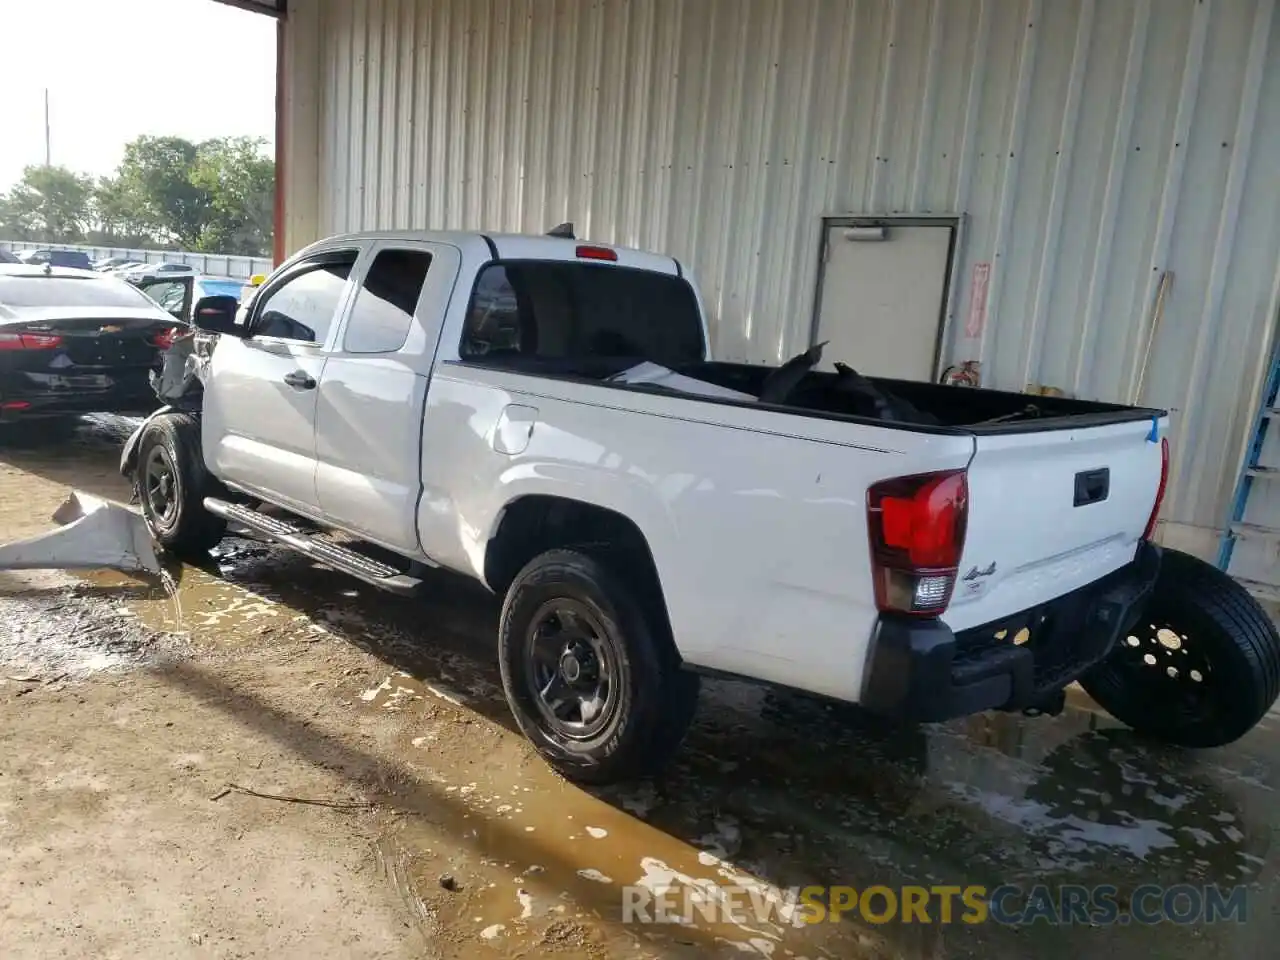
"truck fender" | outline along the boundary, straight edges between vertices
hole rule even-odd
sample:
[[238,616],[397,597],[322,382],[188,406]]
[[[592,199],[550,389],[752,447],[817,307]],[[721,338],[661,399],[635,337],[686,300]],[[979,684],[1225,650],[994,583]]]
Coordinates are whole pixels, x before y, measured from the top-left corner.
[[136,465],[137,452],[141,436],[151,421],[160,416],[173,411],[174,407],[167,404],[146,417],[130,435],[126,441],[122,450],[119,470],[121,475],[132,480],[134,469]]

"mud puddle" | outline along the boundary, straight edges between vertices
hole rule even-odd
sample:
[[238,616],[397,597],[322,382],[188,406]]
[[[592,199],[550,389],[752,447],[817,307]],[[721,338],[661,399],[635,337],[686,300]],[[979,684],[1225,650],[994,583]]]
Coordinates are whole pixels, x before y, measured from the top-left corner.
[[129,591],[117,592],[109,599],[76,583],[60,583],[17,594],[8,592],[15,584],[6,582],[0,595],[0,682],[56,683],[83,680],[100,673],[133,670],[160,664],[184,654],[184,636],[150,628],[140,621],[125,599]]
[[[922,728],[892,728],[802,697],[771,694],[738,684],[708,681],[693,733],[669,774],[659,781],[590,792],[551,774],[511,726],[492,657],[497,604],[465,581],[441,575],[423,602],[390,599],[275,547],[235,539],[223,546],[208,570],[183,569],[179,577],[185,625],[229,647],[266,643],[321,652],[330,644],[367,652],[369,669],[311,681],[359,723],[376,723],[389,754],[404,771],[408,794],[384,840],[388,861],[425,918],[499,957],[550,944],[583,955],[830,957],[970,955],[1018,956],[1029,941],[1045,956],[1071,956],[1081,941],[1049,927],[964,929],[847,920],[810,926],[795,923],[795,891],[806,886],[1000,885],[1239,883],[1270,897],[1271,799],[1280,782],[1273,755],[1277,732],[1269,719],[1247,744],[1203,758],[1142,743],[1075,695],[1062,718],[1033,720],[999,715]],[[687,924],[645,925],[626,904],[667,894],[703,905]],[[144,623],[173,630],[174,604],[159,596],[130,603]],[[715,905],[728,889],[753,908],[750,920],[729,923]],[[1140,943],[1165,945],[1176,956],[1179,927],[1146,928]]]

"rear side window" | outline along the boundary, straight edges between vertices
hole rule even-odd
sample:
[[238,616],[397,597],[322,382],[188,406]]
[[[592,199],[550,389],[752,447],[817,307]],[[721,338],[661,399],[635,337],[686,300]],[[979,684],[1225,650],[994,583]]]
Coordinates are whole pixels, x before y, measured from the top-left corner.
[[356,297],[344,338],[344,351],[361,354],[394,352],[404,346],[431,262],[430,254],[417,250],[382,250],[376,256]]
[[522,262],[489,264],[480,273],[459,348],[464,360],[501,364],[515,358],[536,358],[545,360],[600,359],[631,361],[647,360],[673,367],[704,359],[703,332],[699,310],[691,287],[682,279],[648,271],[578,263]]

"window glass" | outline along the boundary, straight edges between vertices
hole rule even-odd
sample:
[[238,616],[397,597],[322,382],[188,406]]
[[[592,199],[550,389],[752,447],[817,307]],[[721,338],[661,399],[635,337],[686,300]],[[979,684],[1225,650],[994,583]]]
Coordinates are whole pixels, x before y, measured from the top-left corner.
[[340,261],[320,264],[292,277],[280,286],[268,292],[259,304],[253,330],[255,335],[322,344],[330,331],[355,259],[353,255]]
[[0,276],[0,304],[16,307],[74,307],[89,306],[112,307],[134,307],[154,306],[154,302],[139,290],[126,282],[111,278],[95,276],[85,277],[62,277],[55,275],[10,275]]
[[648,271],[576,263],[526,262],[488,265],[479,275],[460,348],[462,358],[500,364],[509,358],[650,360],[671,367],[704,359],[703,329],[693,289],[683,279]]
[[164,309],[171,313],[182,308],[185,297],[186,285],[180,281],[166,281],[158,283],[149,284],[141,288],[145,294],[149,296]]
[[431,260],[429,253],[416,250],[382,250],[377,255],[366,276],[354,303],[344,338],[344,350],[351,353],[380,353],[398,351],[406,341]]

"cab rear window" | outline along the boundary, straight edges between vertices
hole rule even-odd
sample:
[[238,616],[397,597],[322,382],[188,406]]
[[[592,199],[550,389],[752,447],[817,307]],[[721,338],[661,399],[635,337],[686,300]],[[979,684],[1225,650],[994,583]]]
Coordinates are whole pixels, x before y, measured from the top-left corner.
[[647,360],[672,367],[703,360],[705,351],[701,316],[693,290],[685,279],[649,271],[602,265],[548,261],[490,263],[479,273],[459,349],[463,360],[493,364],[529,359],[553,361],[591,359],[629,361]]

